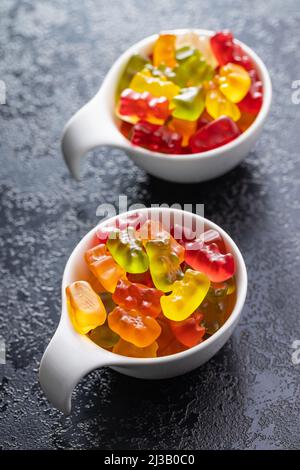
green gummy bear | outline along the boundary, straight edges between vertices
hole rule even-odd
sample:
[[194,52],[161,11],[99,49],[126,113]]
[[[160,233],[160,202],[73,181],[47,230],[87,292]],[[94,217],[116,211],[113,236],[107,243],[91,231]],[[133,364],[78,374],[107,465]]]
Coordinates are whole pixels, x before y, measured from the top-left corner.
[[89,334],[90,339],[99,346],[106,349],[112,348],[115,344],[119,341],[120,337],[110,329],[106,321],[105,324],[98,327],[91,331]]
[[135,231],[131,226],[124,230],[117,230],[111,233],[107,241],[106,245],[111,255],[118,264],[129,273],[142,273],[148,270],[149,266],[149,262],[148,257],[143,247],[142,241],[136,238]]
[[176,51],[176,60],[178,64],[174,70],[176,77],[172,80],[181,87],[192,86],[196,86],[206,81],[211,79],[214,75],[214,71],[212,67],[208,64],[202,55],[199,50],[196,49],[189,46],[184,46]]
[[156,288],[164,292],[168,292],[172,290],[171,287],[175,281],[181,279],[183,275],[180,265],[179,259],[176,254],[171,251],[171,244],[170,239],[164,239],[160,240],[154,239],[156,240],[149,240],[146,244],[145,248],[149,258],[150,271],[153,282]]
[[204,90],[202,86],[194,87],[182,88],[179,95],[175,96],[172,101],[172,104],[176,107],[172,112],[172,116],[179,119],[190,121],[196,121],[200,116],[204,110],[205,106],[205,95]]
[[129,60],[119,80],[118,86],[117,89],[117,95],[119,96],[124,89],[128,88],[129,85],[134,75],[138,72],[142,70],[149,61],[143,57],[138,54],[134,54]]

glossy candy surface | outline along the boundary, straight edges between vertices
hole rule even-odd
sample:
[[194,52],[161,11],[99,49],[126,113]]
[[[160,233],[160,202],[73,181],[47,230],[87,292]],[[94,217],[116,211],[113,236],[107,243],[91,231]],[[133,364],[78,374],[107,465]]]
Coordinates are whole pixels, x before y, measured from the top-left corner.
[[202,87],[190,87],[188,88],[182,88],[180,94],[174,97],[172,101],[174,108],[172,112],[172,116],[179,119],[187,121],[195,121],[199,118],[203,111],[205,106],[205,98],[204,91]]
[[196,247],[199,249],[194,249],[193,243],[186,245],[185,258],[186,263],[194,269],[206,274],[209,279],[214,282],[220,282],[225,281],[232,277],[235,270],[234,259],[231,253],[221,254],[218,245],[214,243],[206,244]]
[[168,80],[162,75],[158,77],[152,75],[150,69],[145,68],[139,72],[135,75],[130,83],[129,88],[138,92],[147,92],[151,93],[154,97],[164,97],[169,100],[170,100],[179,93],[180,88],[173,82]]
[[201,323],[204,317],[204,315],[197,311],[185,320],[177,322],[178,321],[170,321],[170,325],[171,329],[178,341],[188,348],[190,348],[202,342],[202,339],[206,332],[205,328]]
[[[204,152],[224,145],[237,137],[251,126],[260,110],[263,102],[263,89],[256,66],[250,57],[229,31],[220,31],[209,37],[191,30],[177,35],[165,33],[159,35],[147,57],[135,55],[130,59],[121,78],[116,106],[116,115],[124,122],[120,126],[121,131],[133,144],[153,151],[172,155]],[[238,124],[234,126],[228,121],[218,121],[225,117],[229,118]],[[216,124],[206,130],[205,125]],[[200,132],[204,126],[204,132]]]
[[216,120],[217,119],[223,116],[229,116],[234,122],[240,119],[241,113],[239,107],[234,103],[228,100],[226,96],[216,87],[213,87],[207,91],[206,98],[206,109],[209,115]]
[[242,67],[236,64],[229,63],[219,68],[219,89],[231,102],[236,103],[240,102],[247,94],[249,90],[251,83],[251,79],[249,73]]
[[161,34],[158,38],[154,45],[153,52],[153,65],[158,66],[162,64],[172,68],[176,65],[175,52],[175,48],[176,36],[172,34]]
[[132,79],[135,75],[138,72],[143,69],[148,62],[145,58],[137,54],[134,54],[129,60],[124,70],[119,82],[118,91],[119,95],[126,87],[127,89]]
[[240,131],[238,127],[234,121],[228,117],[224,116],[210,123],[203,127],[194,135],[190,139],[189,145],[194,152],[202,152],[210,150],[216,148],[229,142],[233,140],[240,135]]
[[154,123],[162,123],[166,120],[170,113],[169,108],[169,103],[168,99],[162,96],[157,98],[147,92],[140,93],[127,88],[122,93],[120,97],[119,108],[118,112],[121,118],[127,117],[132,122],[136,122],[141,119]]
[[66,287],[66,293],[69,311],[72,322],[77,332],[84,334],[104,323],[106,318],[106,310],[99,296],[93,290],[88,282],[84,281],[77,281]]
[[154,288],[148,287],[141,284],[136,284],[124,279],[119,281],[113,295],[113,299],[116,304],[127,309],[135,309],[144,315],[149,316],[156,317],[160,314],[161,310],[160,299],[163,294],[164,293]]
[[175,282],[171,287],[172,291],[170,295],[164,295],[161,299],[161,304],[163,313],[168,319],[176,321],[181,321],[186,319],[194,312],[204,299],[210,286],[210,282],[207,276],[201,272],[198,272],[187,268],[182,279]]
[[164,126],[157,125],[149,123],[145,121],[140,121],[133,126],[131,140],[133,144],[141,146],[149,149],[154,151],[172,154],[180,153],[181,151],[182,136],[178,133],[171,130]]
[[117,230],[111,233],[106,243],[107,248],[114,259],[123,269],[130,273],[142,273],[148,270],[149,264],[148,258],[141,241],[136,237],[134,228],[129,227],[123,230]]
[[[183,226],[175,219],[159,218],[148,219],[146,213],[134,212],[126,216],[121,216],[98,228],[92,241],[96,245],[87,250],[84,257],[91,272],[86,275],[86,279],[94,279],[97,293],[86,280],[78,280],[66,288],[68,310],[72,323],[77,332],[84,334],[98,346],[116,354],[139,358],[152,358],[179,353],[200,343],[218,330],[232,313],[236,299],[235,267],[233,255],[227,252],[224,242],[219,232],[212,229],[203,231],[204,228]],[[135,270],[144,272],[129,272]],[[103,243],[97,244],[100,239]]]
[[149,346],[160,336],[161,329],[156,320],[152,317],[142,315],[138,310],[132,309],[127,309],[117,306],[108,316],[108,324],[111,330],[118,334],[123,339],[133,344],[138,347],[143,348]]
[[125,275],[125,271],[121,266],[116,263],[104,244],[100,244],[92,248],[85,253],[85,259],[88,266],[91,271],[94,275],[101,283],[105,289],[109,292],[114,292],[116,286],[118,281]]
[[152,342],[149,346],[143,347],[138,347],[131,343],[120,339],[116,345],[112,348],[114,353],[129,357],[149,358],[153,358],[157,356],[157,352],[158,346],[157,342]]

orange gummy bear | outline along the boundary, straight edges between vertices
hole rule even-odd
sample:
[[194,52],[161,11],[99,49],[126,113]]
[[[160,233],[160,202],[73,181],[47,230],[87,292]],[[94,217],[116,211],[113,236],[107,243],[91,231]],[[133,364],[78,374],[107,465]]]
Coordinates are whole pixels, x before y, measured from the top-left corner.
[[125,356],[131,357],[144,358],[153,358],[157,356],[158,343],[154,342],[146,347],[141,348],[136,346],[133,344],[123,340],[124,339],[120,339],[116,345],[113,348],[112,352]]
[[100,244],[86,251],[85,255],[85,259],[87,263],[90,270],[100,282],[107,291],[113,293],[119,280],[125,276],[125,270],[118,265],[110,254],[107,250],[105,244]]
[[143,348],[148,346],[158,338],[161,332],[161,328],[155,319],[149,316],[142,315],[135,309],[128,310],[118,306],[108,315],[108,326],[123,339],[128,342],[132,343],[139,348]]
[[166,65],[165,66],[173,68],[176,64],[175,52],[175,48],[176,36],[172,34],[160,34],[154,45],[153,52],[153,66],[157,67],[162,64]]
[[92,288],[88,282],[84,281],[77,281],[66,287],[66,293],[69,313],[74,327],[80,334],[86,334],[91,330],[103,324],[106,319],[106,310],[100,298]]

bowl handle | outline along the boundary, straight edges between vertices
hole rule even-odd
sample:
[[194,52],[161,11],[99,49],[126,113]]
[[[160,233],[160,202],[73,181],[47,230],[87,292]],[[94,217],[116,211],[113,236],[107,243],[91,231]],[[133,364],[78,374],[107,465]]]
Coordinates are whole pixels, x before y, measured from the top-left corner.
[[113,120],[112,113],[109,109],[105,94],[101,89],[98,94],[78,111],[72,117],[66,125],[63,132],[61,145],[64,158],[71,174],[75,179],[80,180],[80,161],[82,156],[95,147],[102,145],[107,145],[121,148],[125,148],[128,144],[124,136],[121,134]]
[[[66,326],[62,326],[62,321],[50,342],[42,358],[39,371],[39,378],[41,386],[48,400],[57,408],[66,414],[70,414],[71,410],[71,398],[73,390],[83,376],[95,369],[104,366],[118,364],[122,361],[114,359],[113,354],[106,351],[96,345],[86,337],[78,334]],[[122,358],[116,355],[116,358]]]

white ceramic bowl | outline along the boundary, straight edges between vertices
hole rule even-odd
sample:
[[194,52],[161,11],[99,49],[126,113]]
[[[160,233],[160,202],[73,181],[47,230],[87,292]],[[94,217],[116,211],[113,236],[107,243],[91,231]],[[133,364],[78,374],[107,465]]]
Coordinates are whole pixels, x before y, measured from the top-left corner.
[[[96,96],[76,113],[67,124],[64,130],[62,140],[62,149],[65,160],[71,173],[78,180],[80,176],[80,161],[82,156],[95,147],[104,145],[123,149],[135,163],[149,173],[157,177],[174,182],[189,183],[205,181],[219,176],[229,171],[244,159],[258,138],[270,108],[272,92],[271,80],[266,67],[254,51],[244,44],[238,41],[256,65],[261,80],[263,84],[264,96],[262,108],[253,124],[235,140],[221,147],[203,153],[184,155],[171,155],[155,152],[133,145],[119,131],[115,114],[115,94],[120,76],[129,59],[134,53],[149,54],[152,50],[153,45],[158,36],[154,35],[142,40],[131,47],[113,64]],[[192,31],[202,35],[211,36],[215,32],[197,29]],[[170,32],[177,35],[184,34],[191,30],[171,30]]]
[[230,316],[223,326],[212,336],[200,344],[188,350],[173,355],[156,358],[133,358],[121,356],[100,348],[87,337],[76,332],[71,323],[67,310],[65,289],[67,285],[77,280],[84,279],[89,272],[84,260],[84,253],[90,247],[95,235],[95,231],[100,224],[89,232],[79,243],[72,253],[65,267],[62,284],[62,310],[61,317],[58,327],[43,356],[40,367],[40,382],[43,389],[50,402],[60,410],[67,414],[71,412],[71,397],[73,389],[83,376],[94,369],[104,366],[108,366],[126,375],[147,379],[157,379],[168,378],[180,375],[198,367],[210,359],[225,343],[232,333],[239,319],[245,301],[247,289],[247,273],[243,258],[237,246],[225,231],[210,221],[192,213],[176,209],[162,208],[140,209],[139,212],[171,214],[184,217],[185,223],[189,224],[192,220],[204,223],[206,229],[217,229],[222,236],[227,249],[234,255],[236,266],[237,298],[235,306]]

